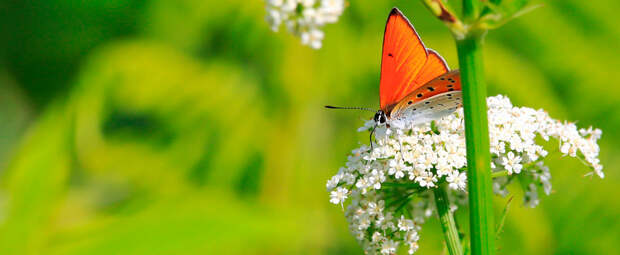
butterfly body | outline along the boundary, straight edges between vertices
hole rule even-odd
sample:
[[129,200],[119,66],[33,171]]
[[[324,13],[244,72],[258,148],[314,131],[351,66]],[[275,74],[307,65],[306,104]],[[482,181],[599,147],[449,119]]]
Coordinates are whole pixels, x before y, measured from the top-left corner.
[[[403,127],[429,122],[449,114],[462,106],[461,93],[461,82],[459,70],[450,71],[446,61],[435,51],[426,47],[410,22],[397,8],[393,8],[389,14],[385,28],[381,64],[380,91],[380,108],[374,116],[375,128],[380,125]],[[352,107],[339,107],[327,106],[327,108],[371,110],[366,108]]]
[[398,9],[394,7],[388,17],[385,30],[382,56],[380,90],[380,104],[381,108],[375,115],[374,121],[379,125],[386,124],[413,125],[430,121],[449,114],[461,106],[461,87],[460,74],[458,70],[450,71],[446,62],[436,51],[426,48],[419,36],[409,21]]

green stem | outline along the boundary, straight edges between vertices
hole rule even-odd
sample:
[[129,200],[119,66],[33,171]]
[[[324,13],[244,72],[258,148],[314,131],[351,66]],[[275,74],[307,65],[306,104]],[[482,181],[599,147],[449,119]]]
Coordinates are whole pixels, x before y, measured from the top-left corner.
[[436,188],[435,187],[434,192],[435,202],[444,234],[449,253],[452,255],[463,255],[463,250],[459,239],[459,235],[452,212],[450,211],[448,198],[443,186],[440,186]]
[[[495,230],[492,199],[492,188],[490,162],[490,151],[486,99],[486,87],[483,72],[481,41],[486,31],[470,30],[464,39],[457,40],[457,47],[462,84],[464,113],[465,117],[465,130],[467,150],[469,200],[470,210],[470,230],[472,255],[483,255],[494,254],[494,244]],[[467,13],[478,11],[473,1],[463,0],[465,17],[475,17],[476,13]]]
[[507,176],[509,175],[509,172],[507,170],[503,170],[501,171],[493,172],[491,175],[492,178],[495,178]]
[[482,4],[483,3],[479,0],[463,0],[462,3],[463,12],[463,16],[465,20],[466,23],[470,23],[478,18],[480,15]]

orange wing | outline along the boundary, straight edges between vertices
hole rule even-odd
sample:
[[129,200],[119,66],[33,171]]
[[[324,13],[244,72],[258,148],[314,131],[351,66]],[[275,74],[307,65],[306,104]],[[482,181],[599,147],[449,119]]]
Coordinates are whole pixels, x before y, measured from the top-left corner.
[[412,91],[429,81],[448,71],[447,65],[441,56],[432,50],[427,50],[417,33],[411,24],[407,19],[397,8],[393,8],[389,15],[385,29],[382,56],[380,87],[380,106],[387,114],[389,106],[393,106]]
[[419,72],[412,85],[412,87],[418,88],[419,87],[449,71],[449,69],[444,59],[435,51],[431,49],[427,49],[428,57],[425,64],[420,72]]

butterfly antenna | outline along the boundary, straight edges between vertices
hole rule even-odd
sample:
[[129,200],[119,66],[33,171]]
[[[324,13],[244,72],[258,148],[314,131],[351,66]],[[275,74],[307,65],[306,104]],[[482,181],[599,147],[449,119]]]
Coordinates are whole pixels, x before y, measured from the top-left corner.
[[369,108],[361,107],[344,107],[332,106],[326,105],[325,108],[330,109],[339,109],[356,110],[363,110],[368,111],[375,112],[375,110]]

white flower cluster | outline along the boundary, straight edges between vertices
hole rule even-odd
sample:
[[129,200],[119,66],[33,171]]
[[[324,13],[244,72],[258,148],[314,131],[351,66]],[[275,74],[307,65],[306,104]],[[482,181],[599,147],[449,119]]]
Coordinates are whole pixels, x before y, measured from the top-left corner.
[[[331,203],[343,205],[349,200],[345,213],[351,230],[368,254],[394,254],[399,244],[405,244],[411,254],[416,251],[420,224],[434,212],[432,190],[445,183],[452,199],[462,203],[466,200],[466,152],[462,108],[451,114],[431,123],[426,123],[401,129],[383,126],[376,129],[376,143],[371,147],[364,145],[354,150],[345,166],[327,182],[327,190],[331,192]],[[523,107],[514,107],[508,99],[502,95],[487,98],[489,129],[495,192],[503,195],[507,194],[506,185],[517,178],[525,191],[525,203],[533,207],[538,204],[538,187],[542,188],[547,195],[551,193],[550,173],[542,160],[549,153],[536,143],[537,136],[548,141],[550,137],[558,139],[561,154],[579,158],[593,169],[598,176],[604,177],[598,158],[599,150],[597,143],[602,131],[595,129],[579,129],[572,123],[563,123],[553,119],[544,111]],[[375,125],[374,121],[368,121],[360,131],[367,130]],[[456,205],[452,204],[451,208],[455,211]]]
[[322,41],[324,37],[324,32],[320,29],[326,24],[335,23],[344,10],[344,0],[267,0],[266,10],[267,14],[266,19],[274,32],[278,31],[281,24],[284,23],[288,31],[301,38],[302,44],[307,45],[315,49],[319,49],[322,45]]

